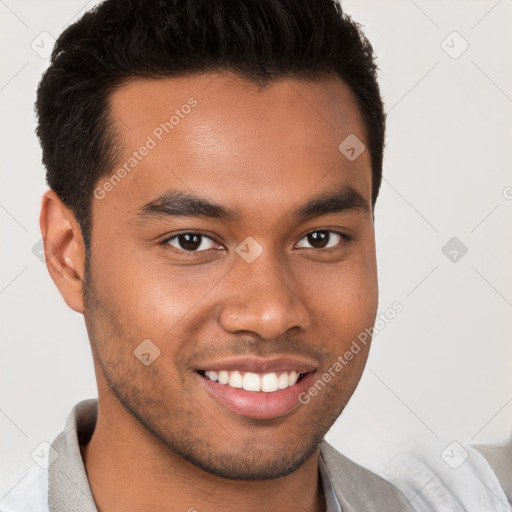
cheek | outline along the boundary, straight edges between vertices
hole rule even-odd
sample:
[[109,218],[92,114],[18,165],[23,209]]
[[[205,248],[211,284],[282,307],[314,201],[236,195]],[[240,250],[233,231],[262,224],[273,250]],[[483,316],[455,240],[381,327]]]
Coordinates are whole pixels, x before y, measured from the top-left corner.
[[168,329],[182,326],[203,317],[208,311],[208,305],[215,290],[224,277],[228,269],[223,265],[172,266],[165,262],[159,262],[138,270],[140,277],[134,285],[137,290],[137,294],[141,299],[133,298],[129,308],[139,307],[137,314],[153,319],[156,326],[160,324]]
[[341,262],[336,265],[317,265],[307,270],[303,269],[300,274],[302,292],[316,318],[324,328],[345,339],[351,335],[356,336],[366,328],[372,326],[377,312],[378,302],[378,290],[376,266],[374,258],[370,255],[365,258],[364,256]]
[[[182,360],[187,361],[190,351],[194,349],[206,326],[210,325],[215,305],[212,301],[216,286],[226,273],[226,269],[210,267],[209,271],[195,267],[172,267],[166,262],[150,262],[148,258],[139,258],[135,255],[128,260],[126,265],[118,264],[115,269],[108,270],[104,267],[97,272],[96,278],[99,283],[103,303],[108,306],[109,316],[116,319],[111,331],[117,348],[111,347],[116,354],[125,350],[128,343],[132,352],[138,348],[144,340],[151,340],[150,351],[158,352],[158,367],[163,364],[167,370],[179,378],[178,368]],[[122,325],[122,330],[117,329],[116,325]]]
[[218,267],[197,265],[181,266],[173,265],[162,256],[157,258],[148,251],[133,250],[128,253],[113,246],[102,253],[95,253],[93,260],[93,274],[96,287],[109,302],[115,304],[130,324],[138,323],[142,326],[157,326],[163,322],[162,327],[169,329],[183,319],[199,305],[201,301],[223,276],[227,270]]

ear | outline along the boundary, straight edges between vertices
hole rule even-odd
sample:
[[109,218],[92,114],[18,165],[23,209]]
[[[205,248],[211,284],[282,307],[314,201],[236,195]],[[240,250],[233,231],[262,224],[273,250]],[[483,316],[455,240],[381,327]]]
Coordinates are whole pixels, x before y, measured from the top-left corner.
[[40,226],[44,244],[45,256],[47,268],[53,280],[68,306],[78,313],[83,313],[84,309],[82,289],[85,263],[85,246],[79,225],[70,209],[66,207],[54,191],[50,190],[43,195],[40,219]]

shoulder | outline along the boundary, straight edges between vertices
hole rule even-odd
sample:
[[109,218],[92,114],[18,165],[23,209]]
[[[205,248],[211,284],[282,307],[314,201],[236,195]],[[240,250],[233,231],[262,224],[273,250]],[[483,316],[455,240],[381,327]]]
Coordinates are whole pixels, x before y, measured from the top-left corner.
[[335,493],[339,500],[343,510],[359,510],[384,512],[388,510],[401,510],[401,512],[414,512],[413,508],[409,505],[408,501],[398,488],[384,478],[349,459],[323,440],[319,448]]
[[508,500],[512,505],[512,436],[508,442],[502,444],[484,445],[475,445],[474,447],[486,460],[494,472],[499,481],[501,486]]
[[495,473],[486,459],[473,447],[466,443],[444,439],[409,441],[398,446],[388,448],[387,452],[376,457],[374,469],[382,476],[399,488],[413,506],[417,512],[444,511],[456,512],[468,510],[491,510],[495,512],[510,512],[508,499]]

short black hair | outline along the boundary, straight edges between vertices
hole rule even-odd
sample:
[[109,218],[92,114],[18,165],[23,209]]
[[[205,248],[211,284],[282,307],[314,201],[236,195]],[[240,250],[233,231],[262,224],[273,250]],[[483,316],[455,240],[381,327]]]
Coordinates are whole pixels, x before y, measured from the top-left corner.
[[38,87],[36,105],[38,120],[37,134],[41,144],[48,185],[73,212],[80,226],[87,249],[91,227],[90,213],[94,186],[99,179],[113,172],[116,161],[115,133],[109,109],[109,98],[114,90],[135,77],[155,78],[170,77],[200,72],[231,71],[261,85],[281,77],[313,79],[329,74],[337,75],[349,86],[356,99],[365,128],[372,167],[372,205],[376,200],[381,183],[385,130],[385,115],[377,78],[377,67],[371,45],[358,24],[347,15],[336,0],[106,0],[85,14],[62,33],[56,42],[49,67],[45,72]]

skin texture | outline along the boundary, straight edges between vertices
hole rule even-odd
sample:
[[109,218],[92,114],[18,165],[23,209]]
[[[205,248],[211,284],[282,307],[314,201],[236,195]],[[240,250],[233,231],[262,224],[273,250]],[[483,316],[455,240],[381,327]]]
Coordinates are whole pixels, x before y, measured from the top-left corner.
[[[159,142],[135,167],[101,199],[93,198],[90,273],[84,276],[85,250],[80,230],[72,214],[51,190],[44,195],[41,220],[49,271],[69,307],[84,314],[94,358],[99,398],[99,416],[93,438],[81,449],[94,497],[100,510],[224,510],[324,510],[323,498],[318,478],[318,444],[348,402],[359,381],[367,356],[367,346],[312,400],[277,418],[263,420],[244,417],[232,412],[212,397],[195,371],[208,361],[237,356],[302,356],[315,363],[319,379],[365,328],[373,326],[378,300],[373,214],[371,206],[371,163],[368,149],[351,163],[337,147],[351,133],[367,144],[364,127],[350,89],[339,78],[328,76],[311,81],[285,78],[261,88],[230,73],[209,73],[177,78],[134,80],[115,90],[110,101],[120,146],[118,167],[122,166],[164,120],[193,97],[198,104]],[[137,216],[143,206],[169,189],[189,193],[238,211],[237,219],[162,216],[155,218]],[[349,210],[299,219],[292,212],[311,199],[349,185],[364,198],[369,210]],[[207,232],[205,251],[186,254],[177,242],[161,243],[176,233]],[[334,236],[333,248],[314,248],[306,242],[308,232],[334,230],[351,237],[350,242]],[[235,250],[248,237],[254,238],[264,251],[253,263],[246,263]],[[151,339],[161,355],[146,367],[133,354],[144,339]],[[97,183],[102,188],[108,177]]]

